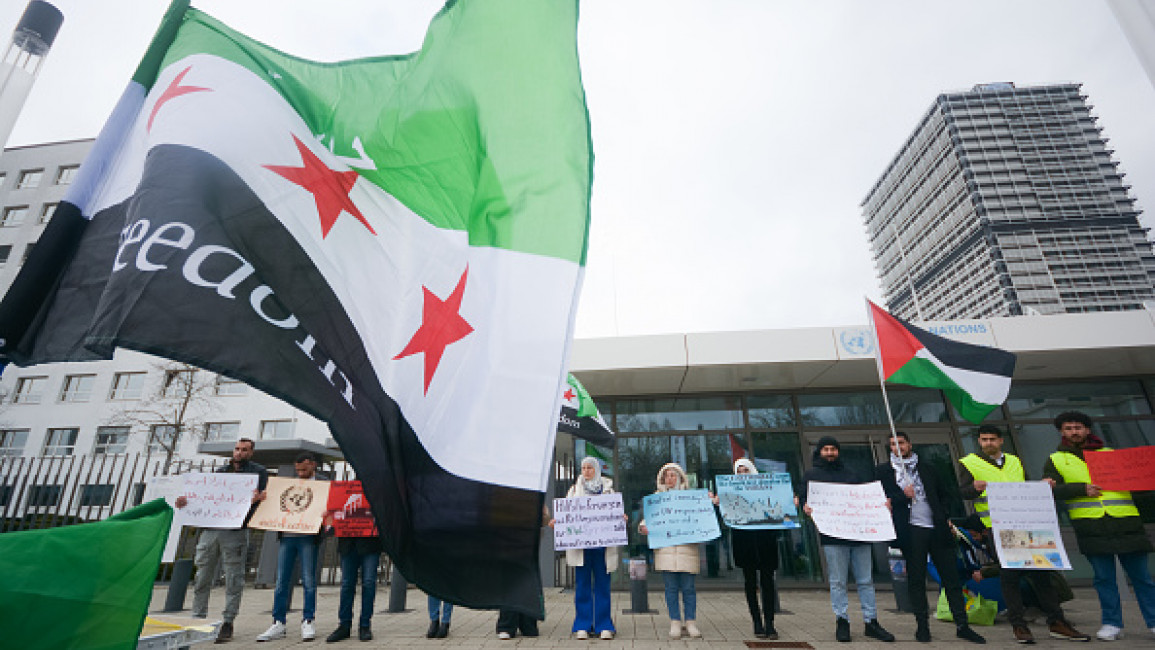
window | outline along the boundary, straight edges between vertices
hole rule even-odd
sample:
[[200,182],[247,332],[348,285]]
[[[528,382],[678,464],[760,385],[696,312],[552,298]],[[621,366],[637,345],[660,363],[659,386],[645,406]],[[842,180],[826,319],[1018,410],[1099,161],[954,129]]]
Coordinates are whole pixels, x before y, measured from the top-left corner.
[[287,439],[292,438],[294,422],[290,420],[276,420],[272,421],[261,421],[259,439]]
[[123,372],[121,373],[116,373],[113,380],[109,399],[116,400],[128,400],[139,399],[142,394],[145,379],[147,373],[143,372]]
[[204,440],[209,441],[230,441],[239,439],[240,435],[240,422],[211,422],[205,424]]
[[217,376],[214,390],[216,395],[244,395],[247,391],[247,385],[240,381],[222,376]]
[[81,486],[79,502],[79,506],[83,507],[106,506],[111,505],[115,489],[115,485],[111,484],[93,484]]
[[56,179],[56,185],[68,185],[72,183],[76,175],[80,165],[70,165],[68,166],[61,166],[58,171]]
[[130,433],[130,427],[126,426],[107,426],[103,427],[98,427],[96,437],[93,453],[95,455],[103,455],[122,454],[126,452],[128,440]]
[[47,377],[28,377],[17,380],[16,393],[13,399],[14,403],[36,404],[40,403],[43,390],[47,383]]
[[2,188],[6,179],[6,174],[2,173],[0,173],[0,188]]
[[11,253],[12,245],[7,244],[5,245],[0,245],[0,267],[7,263]]
[[62,494],[62,485],[34,485],[29,487],[27,507],[49,507],[58,505]]
[[32,242],[27,245],[24,252],[23,257],[21,261],[22,264],[26,262],[30,256],[32,252],[36,242]]
[[0,217],[0,227],[14,227],[22,224],[28,213],[29,208],[26,204],[25,206],[14,206],[6,207]]
[[42,206],[39,219],[39,224],[45,224],[49,222],[54,214],[58,205],[57,203],[47,203]]
[[712,430],[742,428],[744,424],[740,400],[736,397],[691,397],[674,399],[647,399],[618,401],[616,409],[616,422],[619,430],[633,432],[672,430]]
[[14,486],[10,484],[0,485],[0,507],[7,507],[9,503],[14,490]]
[[39,169],[37,170],[25,170],[21,172],[19,178],[18,178],[17,189],[33,189],[39,186],[40,181],[43,175],[43,169]]
[[149,454],[168,454],[170,451],[175,452],[175,445],[178,429],[175,425],[163,424],[152,426],[150,431],[148,451]]
[[48,430],[48,434],[46,438],[43,453],[46,456],[69,456],[73,454],[79,429],[77,428],[53,428]]
[[0,457],[9,456],[20,456],[23,451],[25,445],[30,431],[29,429],[4,429],[0,431]]
[[70,375],[65,378],[60,396],[60,402],[85,402],[89,401],[95,381],[95,375]]
[[191,392],[195,370],[170,370],[165,373],[163,392],[163,397],[177,397]]

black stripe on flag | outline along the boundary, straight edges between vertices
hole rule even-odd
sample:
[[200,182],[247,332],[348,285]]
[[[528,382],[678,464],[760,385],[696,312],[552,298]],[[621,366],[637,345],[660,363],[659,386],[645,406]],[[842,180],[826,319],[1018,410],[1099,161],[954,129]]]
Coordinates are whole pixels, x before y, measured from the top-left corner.
[[1016,358],[1014,354],[997,348],[959,342],[936,335],[926,330],[917,327],[891,314],[898,322],[910,332],[942,363],[951,367],[994,375],[1009,377],[1013,375]]

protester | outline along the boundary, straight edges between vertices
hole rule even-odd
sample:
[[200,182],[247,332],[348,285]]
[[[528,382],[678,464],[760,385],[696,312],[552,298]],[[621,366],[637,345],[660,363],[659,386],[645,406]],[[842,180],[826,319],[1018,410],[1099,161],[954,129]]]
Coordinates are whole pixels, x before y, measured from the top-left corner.
[[535,637],[539,636],[537,620],[531,616],[514,610],[500,609],[496,625],[496,630],[499,639],[508,640],[515,638],[519,632],[526,637]]
[[[735,562],[743,573],[746,599],[753,623],[755,637],[774,640],[779,637],[774,625],[775,582],[774,573],[778,567],[778,530],[750,530],[731,528],[731,539]],[[734,474],[739,475],[749,475],[759,473],[754,464],[749,458],[740,458],[734,462]],[[761,609],[758,597],[759,583],[761,587]]]
[[453,604],[441,600],[429,594],[427,598],[428,613],[430,620],[430,625],[425,636],[428,638],[446,638],[449,631],[453,609]]
[[880,481],[890,502],[896,537],[891,546],[900,549],[907,564],[908,586],[912,610],[916,620],[915,639],[920,642],[930,642],[929,613],[926,585],[928,553],[940,571],[941,582],[955,624],[957,637],[975,643],[985,643],[985,639],[969,626],[962,586],[956,571],[956,544],[948,519],[947,490],[942,478],[928,465],[921,464],[906,433],[898,431],[890,440],[890,461],[875,466],[875,479]]
[[1100,640],[1109,641],[1122,638],[1124,625],[1119,591],[1116,579],[1116,557],[1129,578],[1145,623],[1151,633],[1155,635],[1155,585],[1147,568],[1152,546],[1130,492],[1104,490],[1092,483],[1083,452],[1107,449],[1092,431],[1092,419],[1082,412],[1068,411],[1058,415],[1053,422],[1061,437],[1057,450],[1049,457],[1042,474],[1051,481],[1056,498],[1065,502],[1081,554],[1085,555],[1093,569],[1095,587],[1100,603],[1102,625],[1096,635]]
[[[249,532],[245,527],[256,508],[257,504],[265,498],[268,476],[266,468],[252,461],[255,445],[253,440],[241,437],[234,446],[231,461],[225,465],[216,469],[215,473],[230,473],[253,474],[258,475],[258,482],[252,498],[253,502],[241,528],[229,529],[202,529],[199,534],[194,563],[197,569],[192,610],[192,617],[207,618],[209,594],[216,577],[218,558],[223,561],[225,580],[225,605],[222,615],[223,620],[215,642],[222,643],[232,640],[234,631],[234,621],[239,611],[245,581],[245,562],[248,548]],[[174,500],[177,509],[186,507],[188,501],[183,495]]]
[[[293,570],[300,559],[300,576],[304,592],[301,631],[301,639],[307,642],[316,638],[315,615],[318,546],[324,531],[313,534],[284,532],[278,533],[279,546],[276,583],[272,610],[273,624],[257,638],[258,643],[287,637],[286,625],[289,597],[293,584]],[[317,460],[311,452],[302,452],[296,457],[295,468],[297,478],[305,480],[317,480],[321,478],[316,472]]]
[[372,641],[371,621],[375,599],[380,558],[383,548],[380,537],[375,535],[366,537],[339,537],[337,542],[341,568],[341,580],[338,615],[338,626],[326,640],[329,644],[350,638],[353,613],[353,603],[359,571],[362,592],[358,631],[359,641]]
[[[683,631],[682,609],[679,605],[679,594],[684,608],[684,631],[692,638],[701,638],[702,634],[696,623],[696,600],[695,575],[700,571],[700,564],[698,544],[683,544],[654,549],[654,569],[663,572],[666,603],[671,621],[669,637],[673,639],[681,638]],[[689,489],[689,484],[685,471],[676,463],[671,462],[662,466],[657,475],[657,492]],[[649,535],[644,518],[639,525],[639,532],[643,535]]]
[[[819,534],[820,541],[826,559],[832,609],[836,617],[836,640],[840,642],[851,642],[851,637],[848,616],[847,572],[853,572],[865,626],[864,635],[887,642],[894,642],[894,636],[884,629],[877,620],[875,593],[872,576],[871,547],[867,542],[841,539]],[[829,436],[824,436],[818,440],[813,456],[812,467],[803,475],[802,494],[798,496],[804,513],[810,515],[813,511],[807,502],[810,482],[818,482],[848,484],[860,484],[866,482],[863,477],[844,465],[840,458],[840,446],[837,440]]]
[[[1024,482],[1026,478],[1020,459],[1002,451],[1004,440],[1002,431],[994,425],[981,425],[976,433],[981,452],[970,454],[960,459],[959,480],[960,493],[963,498],[974,501],[974,508],[981,521],[982,526],[989,529],[991,525],[986,488],[990,483],[1007,482]],[[1029,580],[1032,585],[1045,585],[1045,589],[1036,586],[1033,590],[1046,617],[1050,636],[1060,639],[1089,641],[1090,637],[1073,628],[1066,620],[1059,601],[1057,590],[1049,588],[1050,571],[1018,569],[999,566],[998,572],[1002,595],[1007,608],[1008,620],[1012,626],[1013,636],[1018,643],[1033,644],[1034,638],[1025,619],[1025,605],[1021,587],[1022,580]]]
[[[571,549],[566,551],[567,564],[575,569],[575,616],[572,632],[577,639],[587,639],[591,632],[607,640],[615,638],[616,630],[612,618],[610,587],[610,573],[616,569],[619,562],[619,547]],[[567,493],[567,498],[610,494],[614,492],[612,481],[601,475],[601,461],[589,455],[581,461],[581,475]],[[518,628],[527,629],[511,619],[504,625],[499,617],[498,629],[499,637],[505,639],[514,637]],[[549,519],[549,526],[554,526],[555,520]],[[536,620],[532,627],[536,633]]]

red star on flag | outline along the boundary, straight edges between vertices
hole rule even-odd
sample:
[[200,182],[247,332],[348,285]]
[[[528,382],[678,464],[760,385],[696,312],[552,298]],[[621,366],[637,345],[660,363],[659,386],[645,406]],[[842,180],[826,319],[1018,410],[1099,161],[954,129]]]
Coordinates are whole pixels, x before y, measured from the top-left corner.
[[293,134],[293,139],[302,158],[303,167],[263,165],[268,169],[305,189],[313,194],[321,224],[323,239],[327,236],[341,213],[346,212],[359,220],[372,234],[376,233],[358,208],[348,196],[360,175],[354,171],[337,171],[330,168]]
[[424,295],[422,323],[402,352],[395,356],[394,361],[419,353],[424,353],[424,390],[426,394],[446,347],[473,332],[473,328],[459,313],[469,268],[467,266],[451,295],[443,301],[426,287],[422,286]]
[[567,391],[562,396],[568,401],[572,401],[575,399],[576,395],[571,388],[567,388]]
[[191,65],[179,73],[156,101],[150,114],[147,124],[146,130],[150,131],[154,120],[160,108],[170,100],[189,93],[211,91],[210,88],[194,86],[182,86],[181,83],[191,69]]

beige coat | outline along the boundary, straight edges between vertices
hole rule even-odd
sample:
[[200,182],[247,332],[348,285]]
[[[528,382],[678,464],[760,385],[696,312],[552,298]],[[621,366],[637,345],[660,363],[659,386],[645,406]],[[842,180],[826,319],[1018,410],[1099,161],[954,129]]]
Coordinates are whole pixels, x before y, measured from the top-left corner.
[[[620,557],[620,547],[607,547],[605,560],[607,573],[612,573],[617,568]],[[567,564],[571,567],[579,567],[584,565],[584,549],[567,549],[566,554]],[[567,493],[567,498],[586,496],[582,479],[580,477]],[[602,482],[602,494],[610,494],[615,492],[610,479],[603,477],[599,477]]]
[[[679,572],[698,574],[700,569],[699,544],[684,544],[654,549],[654,569],[658,571]],[[657,475],[657,492],[665,492],[667,488],[662,481],[662,475],[667,468],[674,468],[680,476],[676,486],[672,489],[680,490],[689,488],[687,476],[682,468],[675,463],[668,463],[661,468]],[[644,519],[639,523],[639,527],[645,523]]]

